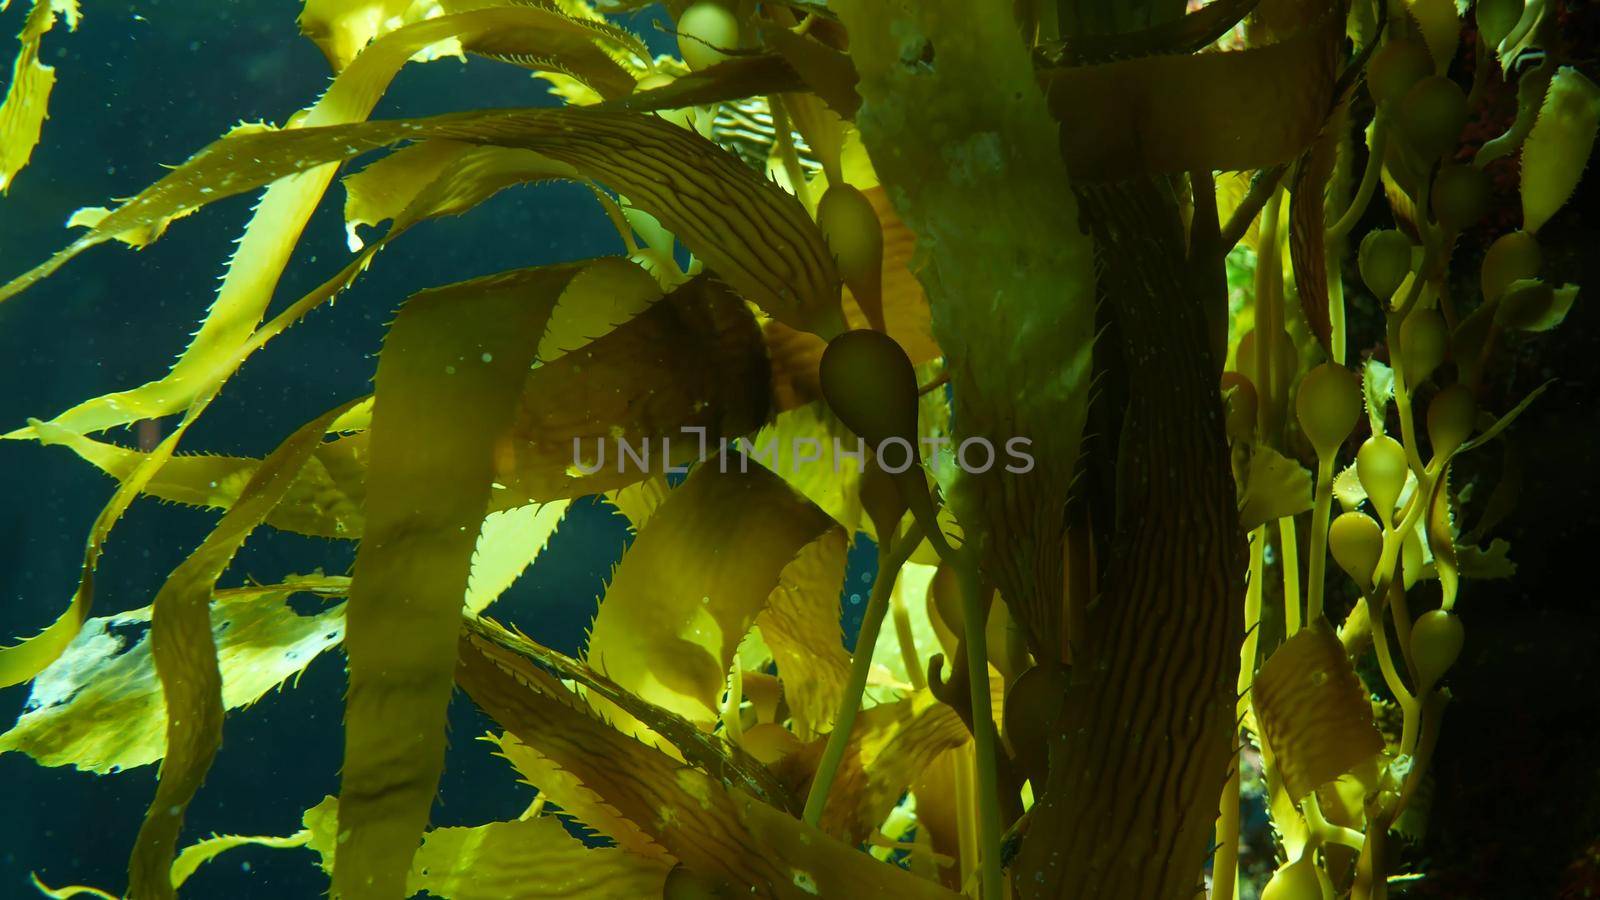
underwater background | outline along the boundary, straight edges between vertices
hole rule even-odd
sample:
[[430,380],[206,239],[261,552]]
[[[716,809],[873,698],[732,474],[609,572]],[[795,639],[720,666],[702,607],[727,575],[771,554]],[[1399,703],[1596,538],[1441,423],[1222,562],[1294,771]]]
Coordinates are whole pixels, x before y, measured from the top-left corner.
[[[1522,350],[1527,386],[1560,379],[1515,426],[1523,482],[1518,510],[1501,528],[1519,568],[1515,580],[1468,583],[1461,602],[1474,617],[1436,765],[1426,897],[1574,897],[1600,887],[1600,623],[1594,583],[1600,431],[1600,320],[1592,298],[1600,283],[1600,190],[1590,176],[1545,250],[1550,269],[1587,288],[1567,326]],[[296,31],[293,3],[259,0],[146,0],[95,5],[76,32],[54,34],[44,62],[61,66],[42,145],[0,205],[0,281],[57,250],[70,212],[133,193],[241,120],[279,121],[320,93],[329,79],[322,54]],[[548,185],[507,191],[467,217],[428,221],[405,247],[389,253],[340,301],[248,363],[186,442],[219,453],[260,456],[309,417],[370,389],[371,360],[399,302],[420,288],[511,268],[616,253],[621,244],[582,186]],[[80,400],[159,377],[200,319],[254,198],[231,198],[174,227],[171,236],[140,252],[104,247],[21,301],[0,306],[0,429],[54,414]],[[307,805],[336,790],[341,752],[342,656],[331,652],[310,666],[296,689],[267,695],[258,714],[228,717],[222,752],[188,814],[184,842],[219,829],[255,835],[292,833]],[[155,783],[155,765],[113,779],[46,767],[14,752],[0,758],[0,898],[31,896],[30,871],[49,883],[122,884],[130,846]],[[0,633],[26,633],[59,612],[81,565],[81,540],[112,484],[61,449],[0,441]],[[608,507],[576,503],[539,564],[494,609],[556,650],[576,652],[628,530]],[[134,505],[112,542],[96,580],[98,615],[141,607],[211,528],[213,513],[145,500]],[[404,69],[373,118],[548,104],[544,83],[513,67],[449,59]],[[451,710],[452,749],[432,821],[444,825],[514,818],[534,795],[503,791],[505,764],[474,739],[489,723],[460,695]],[[197,897],[315,897],[328,883],[306,854],[245,847],[197,873],[188,892]],[[262,529],[237,557],[230,579],[271,581],[318,561],[327,572],[346,572],[356,547]],[[317,284],[350,256],[337,204],[323,204],[277,289],[280,304]],[[857,547],[843,600],[848,640],[852,591],[870,583],[870,548]],[[648,11],[627,17],[628,25],[664,50],[671,45]],[[13,722],[28,696],[25,686],[0,691],[0,722]],[[0,15],[0,34],[18,31],[27,5],[16,4]]]

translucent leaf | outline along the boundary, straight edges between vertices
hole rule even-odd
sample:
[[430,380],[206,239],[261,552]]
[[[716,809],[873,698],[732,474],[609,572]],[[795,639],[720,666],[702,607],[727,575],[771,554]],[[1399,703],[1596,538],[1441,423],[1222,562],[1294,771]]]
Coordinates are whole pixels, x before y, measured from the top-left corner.
[[1534,125],[1523,146],[1521,161],[1523,229],[1533,234],[1562,207],[1575,191],[1591,153],[1600,123],[1600,89],[1571,66],[1562,66],[1553,77]]
[[465,601],[466,610],[474,614],[481,612],[504,592],[533,563],[548,544],[567,510],[568,500],[542,504],[534,504],[492,513],[484,519],[473,554]]
[[[0,752],[20,750],[46,766],[70,765],[101,775],[159,761],[165,752],[165,704],[151,655],[148,631],[151,606],[89,621],[62,656],[35,679],[23,714],[9,731],[0,736]],[[322,652],[342,640],[344,626],[341,606],[310,616],[299,615],[283,601],[294,592],[307,589],[343,591],[346,579],[332,577],[219,592],[210,612],[226,709],[246,707],[297,675]]]
[[12,73],[4,99],[0,101],[0,192],[4,192],[18,173],[28,162],[39,140],[55,78],[55,69],[40,62],[41,40],[53,27],[58,17],[64,17],[70,29],[76,30],[80,16],[78,0],[34,0],[18,38],[20,46],[12,68]]
[[357,554],[347,616],[348,695],[338,832],[345,836],[334,875],[335,892],[350,900],[398,895],[425,824],[444,758],[446,709],[472,555],[495,473],[496,445],[502,443],[541,336],[562,290],[584,266],[580,264],[510,272],[427,291],[408,301],[391,327],[379,358],[371,436],[367,529]]
[[212,629],[210,609],[216,582],[245,541],[283,497],[331,424],[346,409],[342,405],[302,426],[265,459],[242,492],[205,539],[165,580],[151,607],[151,654],[166,704],[166,749],[156,791],[139,833],[129,864],[130,892],[153,897],[171,896],[169,872],[184,811],[202,782],[221,743],[222,721],[225,708],[218,651]]
[[785,567],[756,622],[774,658],[797,736],[806,741],[829,728],[841,702],[851,661],[843,646],[839,601],[847,564],[847,539],[843,529],[836,527],[828,529]]
[[1507,579],[1515,577],[1517,566],[1509,557],[1510,544],[1502,539],[1494,539],[1487,548],[1465,545],[1458,547],[1460,573],[1462,577],[1476,579]]
[[1368,696],[1339,641],[1325,625],[1315,624],[1303,628],[1278,648],[1259,670],[1251,688],[1254,712],[1264,741],[1269,745],[1291,800],[1297,800],[1316,788],[1348,772],[1384,749],[1383,739],[1374,724]]
[[556,819],[548,816],[474,826],[432,829],[424,838],[407,882],[407,892],[423,891],[442,900],[534,900],[538,898],[562,898],[566,900],[609,900],[613,898],[654,896],[661,892],[671,864],[614,848],[590,848],[568,835]]
[[1239,501],[1240,526],[1247,531],[1271,521],[1296,515],[1312,508],[1312,475],[1305,467],[1265,445],[1256,445],[1252,449],[1246,480]]
[[1369,358],[1364,364],[1362,370],[1363,394],[1372,434],[1385,434],[1384,424],[1389,403],[1394,394],[1396,385],[1393,371],[1390,367],[1374,358]]
[[774,475],[754,464],[741,473],[741,460],[723,457],[703,463],[669,496],[625,554],[607,590],[592,628],[586,658],[594,668],[641,698],[690,719],[709,722],[714,719],[732,655],[793,559],[832,524],[824,513]]

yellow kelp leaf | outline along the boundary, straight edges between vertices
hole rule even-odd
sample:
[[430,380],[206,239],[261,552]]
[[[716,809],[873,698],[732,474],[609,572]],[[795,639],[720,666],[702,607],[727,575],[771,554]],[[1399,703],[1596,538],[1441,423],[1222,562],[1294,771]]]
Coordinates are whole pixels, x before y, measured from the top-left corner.
[[443,140],[423,142],[400,148],[342,180],[346,193],[344,212],[348,242],[354,253],[364,245],[356,230],[361,225],[373,226],[397,217],[414,201],[419,193],[449,167],[457,164],[464,155],[474,149],[474,145]]
[[560,807],[562,814],[613,840],[623,849],[650,858],[669,861],[672,857],[633,822],[625,817],[572,774],[506,731],[498,736],[491,735],[485,738],[497,746],[500,754],[513,766],[524,782],[538,790],[543,798]]
[[796,735],[806,741],[829,729],[838,709],[848,677],[850,658],[843,646],[839,601],[847,564],[847,534],[836,526],[825,531],[784,568],[756,622],[775,660]]
[[1461,25],[1455,0],[1405,0],[1406,11],[1415,22],[1433,61],[1435,70],[1438,74],[1446,74],[1458,50]]
[[220,744],[224,709],[220,664],[209,611],[216,582],[245,541],[283,497],[331,423],[346,407],[340,406],[302,426],[267,457],[241,493],[200,546],[171,573],[158,592],[151,608],[150,650],[166,704],[166,749],[157,789],[139,833],[129,864],[130,892],[153,898],[173,896],[169,873],[184,810],[200,786]]
[[647,833],[692,872],[721,883],[730,894],[752,894],[782,898],[875,896],[906,898],[954,897],[951,893],[838,842],[738,788],[725,786],[718,773],[710,774],[641,743],[552,694],[548,681],[526,679],[502,660],[483,654],[475,638],[464,638],[456,678],[476,704],[526,744],[559,764]]
[[170,875],[174,889],[178,889],[203,865],[228,850],[244,846],[259,846],[277,849],[292,849],[306,846],[312,834],[306,829],[287,836],[252,836],[225,834],[215,834],[183,849],[174,860]]
[[654,278],[639,265],[623,259],[615,259],[592,265],[573,279],[554,311],[539,344],[538,358],[541,363],[547,364],[602,337],[643,312],[662,297],[662,290]]
[[543,816],[471,827],[450,827],[431,830],[424,838],[406,886],[407,893],[423,891],[442,900],[534,900],[538,898],[561,898],[565,900],[609,900],[660,895],[671,864],[614,848],[589,848],[569,835],[554,817]]
[[334,897],[394,897],[401,891],[444,763],[445,721],[458,628],[477,533],[487,508],[496,454],[542,333],[561,292],[582,264],[510,272],[427,291],[409,299],[392,325],[379,358],[372,425],[366,532],[358,551],[347,614],[348,693],[339,828],[345,839],[334,875]]
[[823,830],[853,844],[862,841],[881,823],[919,774],[945,751],[967,743],[971,736],[958,714],[924,689],[905,699],[873,707],[860,713],[846,750],[846,764],[841,770],[839,783],[831,790],[822,820]]
[[[0,752],[21,751],[45,766],[71,765],[100,775],[156,762],[164,755],[165,705],[152,659],[148,634],[151,606],[134,611],[89,620],[65,653],[35,679],[24,713],[10,730],[0,736]],[[225,708],[246,707],[298,674],[321,653],[341,640],[344,628],[342,607],[303,617],[283,602],[294,592],[312,587],[343,591],[345,578],[329,578],[220,592],[210,614],[216,645]],[[142,633],[130,646],[127,636],[134,629]]]
[[672,492],[622,558],[593,623],[586,658],[594,668],[637,696],[694,721],[713,721],[734,652],[779,581],[781,571],[832,524],[826,515],[771,472],[730,455],[708,460],[693,471],[683,485]]
[[1233,171],[1267,167],[1293,159],[1316,138],[1332,105],[1338,41],[1343,36],[1343,16],[1328,14],[1322,21],[1279,43],[1247,50],[1193,55],[1161,55],[1097,65],[1050,69],[1039,79],[1052,112],[1061,123],[1062,150],[1072,176],[1083,179],[1116,179],[1141,174],[1212,170]]
[[[262,317],[296,241],[335,173],[337,156],[320,159],[301,157],[291,148],[288,159],[301,165],[255,156],[248,142],[267,136],[259,129],[236,129],[199,157],[210,161],[197,176],[192,168],[197,158],[110,213],[55,256],[0,288],[0,302],[37,282],[86,249],[132,232],[143,232],[218,199],[257,188],[298,171],[306,174],[274,184],[262,197],[230,263],[221,288],[199,331],[167,376],[137,388],[89,400],[59,414],[53,422],[82,434],[181,411],[231,375],[239,352]],[[548,9],[514,6],[478,10],[426,20],[399,29],[375,42],[338,76],[317,104],[292,118],[295,126],[277,134],[316,132],[317,127],[364,121],[397,72],[421,49],[450,37],[471,49],[477,39],[512,33],[523,36],[527,53],[540,51],[542,38],[551,34],[595,35],[593,25],[576,22]],[[371,248],[321,289],[331,298],[363,269],[375,248]],[[261,166],[278,164],[276,172],[262,173]],[[25,429],[5,437],[29,437]]]
[[1369,699],[1340,642],[1325,623],[1318,622],[1308,625],[1278,648],[1259,670],[1251,688],[1254,713],[1264,740],[1270,748],[1291,799],[1296,801],[1314,789],[1350,771],[1383,750],[1383,740],[1373,722]]
[[783,412],[751,439],[748,452],[751,458],[787,481],[853,535],[861,521],[860,480],[867,456],[866,444],[840,422],[821,400]]
[[637,533],[665,500],[670,488],[664,475],[654,475],[641,481],[604,493],[605,498],[622,516],[628,520],[630,531]]
[[1562,66],[1552,79],[1535,123],[1524,144],[1521,157],[1522,199],[1525,230],[1532,234],[1542,227],[1567,201],[1576,189],[1593,148],[1600,121],[1600,89],[1571,66]]
[[413,5],[411,0],[307,0],[299,18],[300,32],[317,44],[335,71],[342,71],[380,33],[392,30],[409,7]]
[[528,375],[507,441],[497,451],[495,508],[598,493],[622,487],[718,451],[718,441],[750,433],[766,418],[768,406],[767,363],[755,321],[745,304],[718,281],[702,275],[684,284],[641,314],[602,337],[537,368]]
[[1271,521],[1296,515],[1313,508],[1311,473],[1297,462],[1284,456],[1266,445],[1256,445],[1252,450],[1245,482],[1241,487],[1239,505],[1241,528],[1247,531]]
[[18,39],[20,45],[5,98],[0,103],[0,193],[5,192],[16,175],[28,162],[39,139],[55,77],[55,69],[40,62],[40,46],[44,35],[52,29],[58,16],[66,18],[69,29],[76,29],[80,16],[78,0],[34,0]]
[[[278,505],[267,516],[266,523],[281,530],[332,538],[354,538],[360,535],[364,521],[361,506],[364,497],[365,441],[345,439],[317,445]],[[143,492],[163,500],[216,509],[230,508],[262,463],[256,458],[198,455],[173,456],[150,480]],[[119,481],[130,480],[149,454],[88,438],[51,423],[33,421],[31,425],[42,444],[65,446],[89,463]]]
[[568,507],[568,501],[562,500],[544,504],[531,504],[517,508],[490,513],[483,521],[473,554],[465,601],[466,608],[473,614],[481,612],[496,599],[536,560],[554,534]]
[[[916,274],[927,291],[934,333],[945,353],[956,403],[954,439],[984,438],[998,447],[1014,437],[1029,441],[1037,463],[1027,474],[1004,472],[1001,465],[963,479],[963,492],[949,499],[972,541],[984,548],[983,566],[1037,634],[1059,634],[1062,516],[1077,459],[1087,401],[1093,324],[1093,241],[1079,229],[1078,204],[1062,170],[1060,128],[1052,121],[1028,54],[1008,16],[973,16],[968,5],[944,0],[843,1],[834,5],[847,29],[863,102],[855,122],[895,210],[916,238]],[[937,62],[931,66],[905,54],[937,45]]]

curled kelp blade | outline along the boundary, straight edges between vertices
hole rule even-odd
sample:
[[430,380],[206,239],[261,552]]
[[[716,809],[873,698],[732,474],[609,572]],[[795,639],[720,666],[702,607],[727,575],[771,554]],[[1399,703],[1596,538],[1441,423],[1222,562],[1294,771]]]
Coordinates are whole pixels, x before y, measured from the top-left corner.
[[334,895],[346,898],[392,897],[401,893],[443,764],[445,715],[456,651],[456,636],[479,526],[487,509],[497,444],[504,435],[545,326],[563,290],[583,264],[508,272],[422,293],[406,303],[391,328],[379,357],[372,424],[366,532],[358,552],[348,605],[346,647],[350,668],[339,828],[346,835],[334,873]]
[[53,27],[58,17],[65,18],[70,29],[76,29],[80,16],[78,0],[34,0],[18,38],[19,45],[5,97],[0,102],[0,193],[4,192],[21,169],[28,163],[37,144],[47,114],[49,98],[55,82],[55,69],[40,62],[42,39]]
[[1254,714],[1262,736],[1271,751],[1291,799],[1297,800],[1316,788],[1352,770],[1384,749],[1383,739],[1374,724],[1369,699],[1342,646],[1329,627],[1319,621],[1304,628],[1279,647],[1260,668],[1251,687]]
[[827,515],[772,472],[733,453],[702,462],[679,488],[673,490],[624,555],[605,594],[591,630],[586,659],[590,665],[639,697],[694,721],[713,721],[735,650],[778,583],[780,574],[803,549],[834,525]]
[[1142,174],[1196,171],[1233,171],[1267,167],[1292,160],[1316,138],[1331,107],[1337,73],[1335,52],[1344,30],[1344,17],[1330,13],[1295,35],[1272,45],[1233,52],[1156,56],[1090,66],[1053,68],[1040,73],[1040,81],[1052,113],[1062,124],[1062,152],[1075,178],[1115,180]]
[[0,288],[0,300],[17,292],[83,249],[127,231],[300,172],[401,142],[438,138],[535,151],[627,195],[632,204],[651,214],[738,292],[786,324],[828,337],[844,329],[837,269],[817,227],[797,200],[709,142],[654,116],[578,108],[486,111],[416,119],[239,135],[215,143],[104,219],[90,232],[45,265]]
[[142,897],[170,897],[173,893],[169,872],[184,811],[202,782],[221,741],[222,717],[225,709],[218,652],[212,629],[210,605],[216,582],[249,535],[282,498],[334,419],[349,405],[329,411],[300,428],[267,457],[233,504],[197,549],[169,575],[152,604],[150,646],[166,705],[166,749],[157,789],[139,833],[129,865],[130,891]]
[[876,860],[801,824],[797,819],[699,769],[626,736],[592,714],[565,701],[544,681],[523,678],[494,658],[481,654],[471,640],[463,642],[456,678],[475,703],[520,740],[571,773],[693,872],[740,894],[747,891],[783,898],[847,896],[954,897],[944,889]]
[[783,57],[769,54],[732,57],[709,67],[683,75],[660,87],[643,90],[607,101],[596,108],[640,112],[677,109],[745,99],[749,97],[803,90],[806,86],[800,76]]
[[[100,775],[125,770],[160,760],[165,751],[165,706],[147,632],[129,644],[125,629],[142,629],[150,621],[151,607],[137,610],[89,620],[65,654],[35,680],[24,711],[12,728],[0,736],[0,752],[22,751],[44,766],[70,766]],[[325,650],[339,643],[344,633],[342,606],[311,615],[298,615],[285,601],[293,594],[309,590],[324,595],[343,595],[348,579],[331,576],[310,576],[281,584],[217,591],[210,615],[221,679],[223,704],[228,710],[249,706],[274,688],[291,681]]]
[[805,548],[784,568],[756,622],[776,663],[796,735],[806,741],[828,730],[841,702],[848,679],[850,658],[843,646],[839,604],[847,563],[847,536],[842,528],[830,528]]

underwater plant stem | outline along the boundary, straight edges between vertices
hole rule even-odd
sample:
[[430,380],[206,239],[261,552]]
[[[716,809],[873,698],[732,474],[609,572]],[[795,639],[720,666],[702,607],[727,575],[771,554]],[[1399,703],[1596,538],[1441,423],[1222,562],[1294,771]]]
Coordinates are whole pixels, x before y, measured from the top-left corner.
[[[1236,900],[1238,892],[1238,849],[1240,834],[1243,731],[1236,725],[1233,736],[1239,747],[1234,753],[1231,772],[1221,798],[1215,839],[1217,847],[1212,867],[1213,879],[1211,896],[1220,900]],[[1250,565],[1244,608],[1245,633],[1240,652],[1241,659],[1237,682],[1236,721],[1242,721],[1251,706],[1249,688],[1253,680],[1259,640],[1259,626],[1263,593],[1265,526],[1259,526],[1250,535]]]
[[1294,517],[1283,517],[1278,521],[1284,583],[1284,593],[1286,633],[1291,636],[1301,628],[1301,616],[1299,566],[1296,528]]
[[899,570],[921,540],[921,529],[915,523],[888,546],[880,545],[878,558],[879,568],[857,638],[849,676],[837,715],[808,794],[802,818],[808,825],[819,826],[831,785],[836,777],[845,752],[869,674],[873,652]]
[[[1409,467],[1419,476],[1419,488],[1425,468],[1420,455],[1411,404],[1411,387],[1408,383],[1401,350],[1400,328],[1403,315],[1391,312],[1387,317],[1386,329],[1391,366],[1394,372],[1394,395],[1402,436],[1402,441]],[[1420,280],[1421,276],[1418,272],[1414,277]]]
[[1286,165],[1279,165],[1269,169],[1259,170],[1249,190],[1231,215],[1226,225],[1222,228],[1218,248],[1223,255],[1229,253],[1245,235],[1256,216],[1271,197],[1276,195],[1279,184],[1286,169]]
[[1422,685],[1412,654],[1410,645],[1412,625],[1403,579],[1397,579],[1391,582],[1389,592],[1389,604],[1395,623],[1396,638],[1400,645],[1401,655],[1413,684]]
[[1360,220],[1374,195],[1386,150],[1388,131],[1386,117],[1380,116],[1374,122],[1368,143],[1369,155],[1356,192],[1346,210],[1337,221],[1328,227],[1325,233],[1325,243],[1332,243],[1346,236]]
[[1001,833],[997,776],[998,768],[995,732],[990,692],[986,626],[976,560],[969,552],[962,555],[962,563],[957,569],[963,613],[971,701],[977,790],[979,837],[979,861],[983,900],[999,900],[1003,899],[1000,860]]
[[1274,188],[1261,217],[1257,244],[1258,250],[1254,286],[1255,321],[1254,325],[1258,406],[1258,424],[1262,437],[1269,445],[1276,444],[1280,429],[1279,406],[1283,399],[1276,394],[1276,341],[1282,330],[1282,317],[1279,299],[1282,282],[1282,264],[1278,238],[1281,206],[1281,188]]
[[781,97],[772,95],[767,98],[773,123],[776,146],[780,159],[796,196],[804,207],[811,208],[809,188],[804,171],[800,163],[793,138],[792,125]]
[[1314,501],[1310,556],[1308,570],[1308,583],[1307,622],[1315,624],[1324,614],[1324,584],[1326,576],[1327,541],[1331,518],[1332,486],[1336,458],[1332,454],[1319,459]]
[[1328,267],[1328,286],[1331,354],[1333,363],[1344,367],[1347,357],[1347,334],[1345,301],[1343,281],[1337,267]]
[[926,675],[916,648],[910,615],[903,596],[899,590],[892,590],[890,598],[891,610],[903,663],[907,669],[908,679],[914,690],[920,691],[927,686]]

